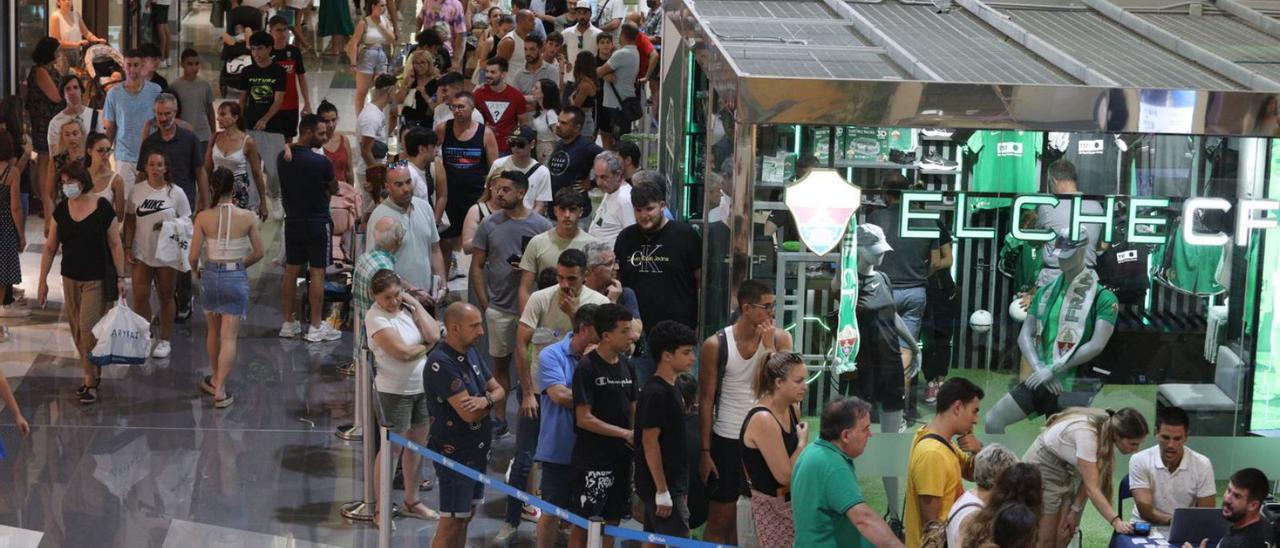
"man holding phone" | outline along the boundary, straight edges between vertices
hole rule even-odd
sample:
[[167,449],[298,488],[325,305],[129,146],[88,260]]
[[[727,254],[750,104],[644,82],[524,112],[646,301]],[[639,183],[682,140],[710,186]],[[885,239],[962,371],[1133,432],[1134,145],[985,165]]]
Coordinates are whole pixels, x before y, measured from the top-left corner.
[[[395,253],[395,272],[411,286],[412,295],[430,311],[434,310],[437,302],[444,297],[445,286],[437,280],[444,272],[439,233],[435,221],[434,212],[429,202],[414,195],[414,186],[407,162],[395,162],[388,169],[386,187],[388,195],[370,215],[368,226],[377,227],[382,219],[389,218],[395,219],[404,229],[402,240]],[[377,237],[368,239],[365,251],[372,251],[377,244]]]
[[[501,173],[494,187],[495,198],[501,208],[484,219],[474,235],[470,279],[486,321],[494,377],[506,392],[510,392],[510,366],[519,320],[518,290],[521,276],[520,263],[525,247],[534,236],[551,229],[554,225],[548,220],[525,206],[524,197],[528,189],[528,179],[522,171],[509,170]],[[495,434],[500,436],[508,432],[505,414],[505,401],[498,401],[495,406],[497,410]]]

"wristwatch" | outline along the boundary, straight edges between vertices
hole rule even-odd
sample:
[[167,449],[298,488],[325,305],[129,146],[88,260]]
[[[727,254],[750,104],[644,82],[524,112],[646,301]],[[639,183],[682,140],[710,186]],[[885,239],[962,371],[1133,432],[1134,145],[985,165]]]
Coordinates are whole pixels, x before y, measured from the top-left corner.
[[486,393],[484,396],[488,404],[488,408],[493,408],[495,403],[493,399]]

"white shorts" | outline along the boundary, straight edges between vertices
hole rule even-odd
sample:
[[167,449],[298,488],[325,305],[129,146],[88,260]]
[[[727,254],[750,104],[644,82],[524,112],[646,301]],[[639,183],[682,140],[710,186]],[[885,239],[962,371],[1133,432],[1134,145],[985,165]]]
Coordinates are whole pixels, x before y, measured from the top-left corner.
[[489,343],[489,349],[491,357],[500,358],[508,357],[512,354],[515,344],[515,338],[519,323],[519,316],[491,308],[485,310],[486,327]]

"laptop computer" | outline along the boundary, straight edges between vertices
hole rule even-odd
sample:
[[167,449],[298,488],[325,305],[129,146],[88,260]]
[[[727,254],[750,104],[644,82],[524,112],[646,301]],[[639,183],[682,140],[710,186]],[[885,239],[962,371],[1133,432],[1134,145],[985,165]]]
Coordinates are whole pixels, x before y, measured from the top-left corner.
[[1168,541],[1175,546],[1188,542],[1198,546],[1201,540],[1208,539],[1211,545],[1215,543],[1227,534],[1230,524],[1222,516],[1222,510],[1219,506],[1214,508],[1177,508],[1173,515],[1170,528],[1167,535]]

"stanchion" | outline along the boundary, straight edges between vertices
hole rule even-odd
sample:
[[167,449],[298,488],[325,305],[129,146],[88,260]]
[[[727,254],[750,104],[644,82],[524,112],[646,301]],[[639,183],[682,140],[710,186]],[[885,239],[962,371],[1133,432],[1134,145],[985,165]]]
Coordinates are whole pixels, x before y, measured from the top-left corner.
[[[373,469],[375,457],[374,442],[373,436],[362,436],[362,450],[363,494],[362,499],[350,502],[342,506],[341,514],[348,519],[367,521],[373,521],[375,513],[374,501],[374,478]],[[369,367],[364,365],[364,353],[362,349],[357,354],[361,365],[358,369],[356,397],[356,413],[358,424],[369,425],[373,424],[372,413],[372,406],[367,402],[370,390],[369,383]]]
[[368,424],[364,419],[364,414],[360,409],[369,409],[368,399],[371,382],[366,364],[367,360],[367,351],[363,338],[363,322],[358,319],[353,319],[353,330],[355,350],[353,356],[356,372],[356,387],[354,405],[356,410],[353,423],[339,426],[335,434],[338,438],[348,441],[361,441],[363,437],[363,424]]
[[587,548],[601,548],[603,544],[604,532],[604,522],[602,518],[598,517],[590,518],[588,530]]
[[379,548],[390,548],[391,544],[392,528],[391,522],[392,514],[391,508],[392,474],[391,458],[399,446],[392,444],[389,438],[389,429],[383,426],[378,429],[383,446],[383,450],[377,464],[380,472],[378,507],[387,510],[379,512],[377,516],[379,531],[379,539],[378,544]]

